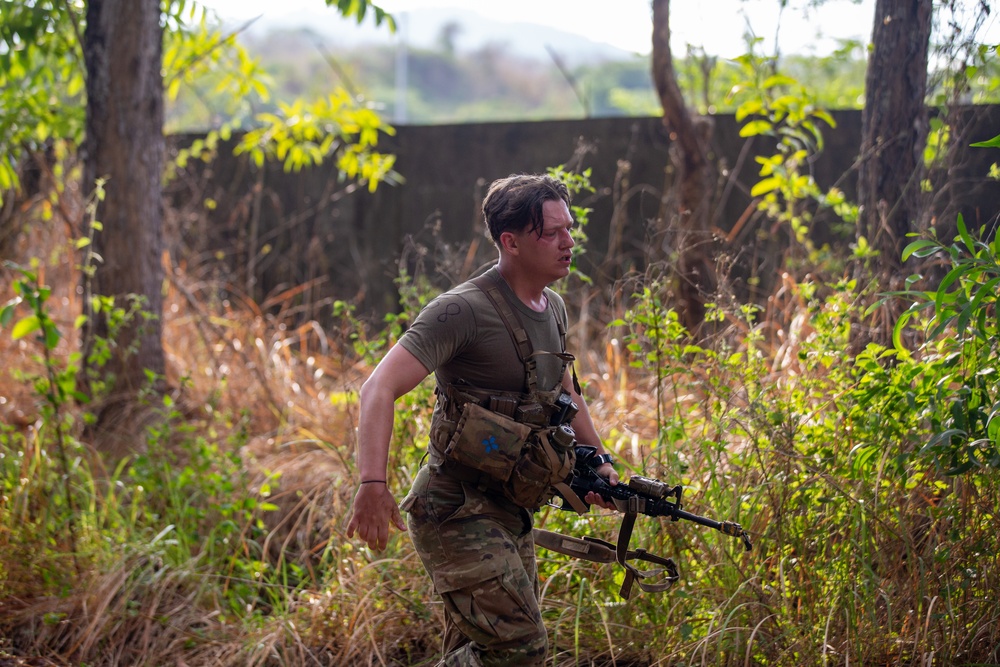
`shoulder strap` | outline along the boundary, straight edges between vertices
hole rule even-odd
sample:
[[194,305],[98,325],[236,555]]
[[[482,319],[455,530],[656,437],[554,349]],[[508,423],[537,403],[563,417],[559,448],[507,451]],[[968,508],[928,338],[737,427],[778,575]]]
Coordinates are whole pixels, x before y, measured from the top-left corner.
[[567,332],[562,319],[558,317],[555,317],[558,334],[560,339],[560,343],[561,351],[565,352],[566,348],[566,338]]
[[472,283],[482,290],[494,306],[511,336],[520,359],[524,365],[526,378],[525,382],[528,393],[535,392],[537,385],[537,363],[534,357],[533,350],[529,337],[520,320],[495,281],[490,278],[488,274],[484,273],[472,279]]
[[566,353],[566,329],[560,317],[554,317],[558,332],[561,351],[557,353],[544,351],[534,352],[528,334],[522,325],[519,317],[498,285],[486,272],[471,280],[488,298],[496,309],[513,340],[519,357],[524,365],[526,378],[525,383],[528,392],[534,392],[537,387],[537,363],[535,359],[536,355],[551,354],[561,359],[562,363],[561,377],[567,367],[571,368],[574,388],[579,395],[581,391],[576,375],[573,355]]

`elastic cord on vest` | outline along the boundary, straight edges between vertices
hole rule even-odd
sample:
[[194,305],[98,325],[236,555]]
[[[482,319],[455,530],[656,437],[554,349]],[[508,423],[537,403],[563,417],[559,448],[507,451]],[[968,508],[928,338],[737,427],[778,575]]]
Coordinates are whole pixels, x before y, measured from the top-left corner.
[[387,480],[363,480],[359,483],[361,484],[378,483],[385,484]]

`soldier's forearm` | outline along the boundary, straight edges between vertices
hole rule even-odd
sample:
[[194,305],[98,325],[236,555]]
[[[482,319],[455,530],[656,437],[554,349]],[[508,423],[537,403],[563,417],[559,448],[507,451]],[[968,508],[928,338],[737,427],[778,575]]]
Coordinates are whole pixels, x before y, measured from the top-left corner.
[[362,391],[359,422],[357,433],[357,460],[360,480],[386,480],[389,449],[394,418],[394,398],[391,393],[367,385]]

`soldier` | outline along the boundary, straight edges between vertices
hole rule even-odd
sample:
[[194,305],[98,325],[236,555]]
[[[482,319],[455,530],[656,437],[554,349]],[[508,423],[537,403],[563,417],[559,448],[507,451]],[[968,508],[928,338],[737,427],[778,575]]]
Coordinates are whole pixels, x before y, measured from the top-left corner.
[[[549,176],[515,175],[493,182],[483,202],[483,214],[491,237],[499,252],[499,262],[479,277],[442,294],[422,310],[409,329],[381,361],[361,389],[358,437],[360,482],[347,531],[378,551],[386,548],[390,523],[404,531],[400,508],[407,513],[410,538],[446,607],[443,665],[543,665],[547,654],[547,635],[541,619],[532,526],[533,512],[552,495],[552,489],[572,468],[572,439],[597,447],[603,459],[597,472],[616,485],[619,479],[597,433],[571,369],[572,357],[564,349],[567,318],[564,300],[547,286],[569,274],[574,244],[569,192],[561,182]],[[437,400],[432,420],[428,458],[399,508],[385,485],[394,401],[413,389],[431,372],[435,374]],[[604,507],[614,507],[592,492],[585,501]]]

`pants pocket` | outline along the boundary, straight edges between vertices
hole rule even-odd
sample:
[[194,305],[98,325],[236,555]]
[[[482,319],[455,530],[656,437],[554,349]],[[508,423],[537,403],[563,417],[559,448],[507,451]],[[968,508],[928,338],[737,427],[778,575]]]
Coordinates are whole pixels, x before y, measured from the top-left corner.
[[547,637],[535,597],[534,585],[519,560],[515,564],[502,557],[487,558],[483,553],[478,560],[443,564],[433,573],[434,586],[444,602],[450,621],[485,653],[498,652],[522,655],[522,659],[505,664],[533,664],[532,658],[544,657],[547,647]]
[[410,491],[399,506],[401,510],[408,513],[420,523],[431,523],[438,525],[459,515],[468,502],[464,486],[460,481],[437,473],[433,466],[424,466],[418,473]]

